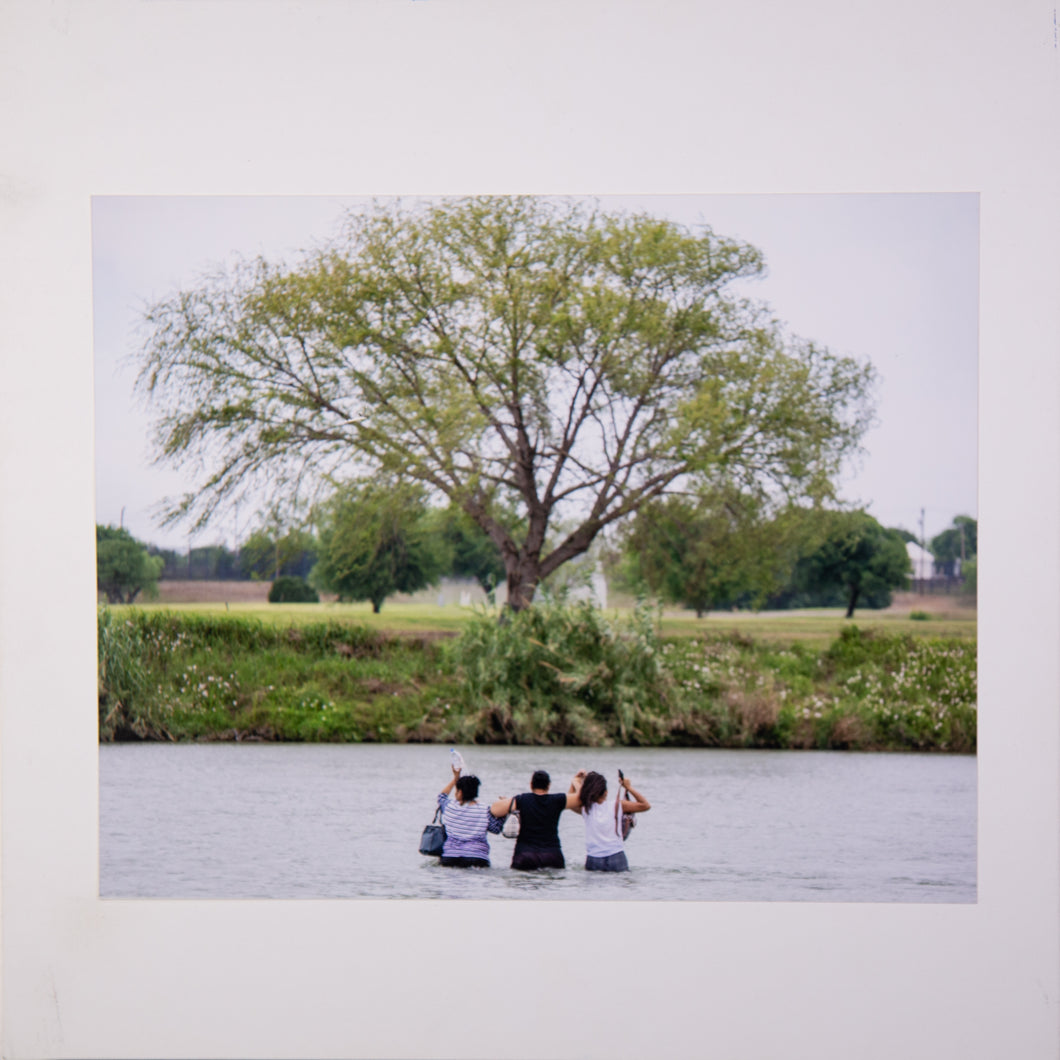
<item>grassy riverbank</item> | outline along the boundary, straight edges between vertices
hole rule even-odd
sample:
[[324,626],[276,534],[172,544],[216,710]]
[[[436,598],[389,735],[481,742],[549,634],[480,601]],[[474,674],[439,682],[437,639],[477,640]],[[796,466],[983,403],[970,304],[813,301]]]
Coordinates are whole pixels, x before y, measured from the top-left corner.
[[975,749],[976,660],[974,636],[927,636],[930,622],[909,622],[917,631],[838,625],[839,634],[750,636],[746,630],[705,626],[675,635],[643,613],[625,625],[583,611],[541,610],[533,628],[499,630],[487,615],[461,619],[462,637],[426,622],[418,632],[396,633],[337,618],[312,621],[321,611],[267,611],[267,617],[199,609],[104,608],[100,609],[100,739],[351,741],[758,747],[971,752]]

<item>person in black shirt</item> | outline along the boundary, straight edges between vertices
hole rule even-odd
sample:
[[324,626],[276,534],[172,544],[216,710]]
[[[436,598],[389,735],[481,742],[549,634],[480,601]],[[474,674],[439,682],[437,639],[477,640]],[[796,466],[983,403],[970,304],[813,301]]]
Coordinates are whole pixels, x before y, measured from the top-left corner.
[[577,773],[567,794],[549,794],[550,778],[547,772],[539,770],[532,775],[529,792],[513,797],[502,797],[493,802],[490,809],[495,817],[503,817],[515,810],[519,812],[520,826],[511,863],[512,869],[529,870],[543,868],[565,868],[565,863],[558,834],[558,821],[564,809],[580,810],[581,805],[575,781],[584,776],[584,770]]

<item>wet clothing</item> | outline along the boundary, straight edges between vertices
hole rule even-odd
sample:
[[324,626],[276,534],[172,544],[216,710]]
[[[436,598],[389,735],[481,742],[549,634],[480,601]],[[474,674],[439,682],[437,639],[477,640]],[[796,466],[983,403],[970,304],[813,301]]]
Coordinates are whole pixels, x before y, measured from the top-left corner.
[[486,805],[460,803],[443,792],[438,795],[438,803],[442,811],[442,821],[446,830],[446,838],[442,852],[443,865],[446,858],[470,858],[484,861],[487,868],[489,864],[489,846],[486,832],[500,833],[502,826],[502,820],[494,816]]
[[488,859],[456,856],[457,857],[450,857],[443,854],[438,861],[442,866],[462,868],[490,868],[490,863]]
[[517,869],[534,869],[547,867],[564,868],[565,864],[558,834],[558,821],[566,806],[567,794],[538,794],[528,792],[514,797],[520,820],[519,833],[513,853],[511,867]]
[[585,869],[589,871],[620,872],[629,870],[628,860],[624,851],[620,851],[614,854],[603,857],[596,857],[588,854],[586,858]]
[[524,849],[513,853],[511,868],[519,870],[534,870],[544,868],[556,868],[561,869],[565,868],[565,860],[561,849],[545,850]]
[[582,807],[582,814],[585,825],[585,838],[586,854],[593,857],[604,858],[623,851],[624,845],[621,833],[621,808],[616,799],[607,799],[602,803],[596,803]]

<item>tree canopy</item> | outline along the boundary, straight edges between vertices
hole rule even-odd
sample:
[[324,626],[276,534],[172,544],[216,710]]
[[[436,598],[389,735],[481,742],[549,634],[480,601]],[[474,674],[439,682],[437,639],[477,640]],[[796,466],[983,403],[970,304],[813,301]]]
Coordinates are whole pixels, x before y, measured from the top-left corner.
[[785,584],[797,558],[801,511],[791,510],[768,517],[753,497],[731,493],[715,493],[693,497],[667,497],[644,506],[637,514],[623,542],[627,574],[667,600],[689,607],[699,616],[716,607],[744,603],[756,607]]
[[819,543],[797,563],[793,581],[796,589],[804,593],[819,593],[832,589],[842,592],[847,608],[846,617],[851,618],[858,602],[868,602],[872,606],[886,606],[890,601],[890,590],[906,586],[911,568],[911,562],[900,532],[883,527],[865,511],[828,511],[820,513]]
[[156,592],[158,580],[165,564],[161,557],[150,555],[146,547],[124,529],[96,524],[97,589],[106,594],[108,602],[116,604],[132,603],[141,592],[149,596]]
[[312,581],[319,589],[337,593],[340,599],[371,601],[374,612],[378,613],[387,597],[398,592],[412,593],[436,582],[443,568],[446,549],[434,529],[419,491],[411,487],[384,483],[361,483],[343,488],[332,500],[326,509],[318,543],[318,561],[312,572]]
[[158,404],[157,443],[162,460],[204,469],[197,488],[171,507],[170,515],[203,524],[217,507],[265,484],[289,493],[322,482],[383,473],[414,481],[463,510],[491,539],[504,561],[511,607],[529,604],[540,580],[589,548],[598,533],[691,479],[787,500],[828,497],[843,458],[854,450],[870,418],[871,367],[786,335],[766,309],[732,293],[732,283],[763,271],[760,252],[747,244],[650,216],[612,213],[577,202],[525,196],[437,200],[408,206],[395,200],[350,217],[341,237],[293,267],[247,262],[151,307],[138,387]]

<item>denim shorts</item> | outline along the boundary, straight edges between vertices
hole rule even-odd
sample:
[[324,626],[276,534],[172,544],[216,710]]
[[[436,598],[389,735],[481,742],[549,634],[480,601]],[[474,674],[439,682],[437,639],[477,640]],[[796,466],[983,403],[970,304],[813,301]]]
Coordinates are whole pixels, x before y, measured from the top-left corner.
[[588,855],[586,859],[585,868],[588,871],[620,872],[629,870],[628,860],[624,851],[620,851],[614,854],[603,857]]

